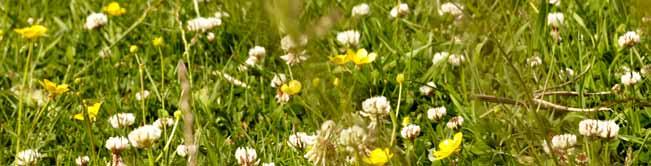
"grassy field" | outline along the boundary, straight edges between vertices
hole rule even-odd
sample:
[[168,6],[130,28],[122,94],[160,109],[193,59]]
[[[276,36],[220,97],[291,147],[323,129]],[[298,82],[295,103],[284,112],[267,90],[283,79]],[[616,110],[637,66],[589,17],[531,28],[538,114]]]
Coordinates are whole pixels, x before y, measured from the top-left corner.
[[644,0],[378,0],[369,1],[349,0],[184,0],[118,0],[114,2],[105,0],[0,0],[0,165],[239,165],[243,166],[296,165],[648,165],[651,161],[649,139],[651,119],[649,42],[646,37],[651,29],[651,2]]

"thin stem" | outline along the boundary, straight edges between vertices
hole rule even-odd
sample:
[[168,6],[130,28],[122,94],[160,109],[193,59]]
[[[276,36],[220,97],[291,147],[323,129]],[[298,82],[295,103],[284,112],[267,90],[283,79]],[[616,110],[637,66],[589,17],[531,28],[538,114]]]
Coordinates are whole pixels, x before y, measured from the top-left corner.
[[[162,53],[162,51],[159,46],[158,49],[158,50],[160,58],[161,63],[160,61],[161,83],[161,91],[164,92],[165,90],[165,81],[164,83],[165,77],[164,62],[164,57]],[[164,97],[163,97],[161,101],[162,105],[162,109],[165,110],[165,102]],[[162,95],[164,96],[164,94]]]
[[392,125],[393,123],[391,139],[390,144],[392,146],[394,145],[395,137],[396,137],[397,127],[398,125],[397,118],[399,114],[399,112],[401,101],[402,87],[402,83],[399,83],[399,93],[397,105],[396,107],[396,111],[395,115],[392,115]]
[[144,80],[143,71],[144,65],[140,64],[139,65],[139,69],[140,87],[141,91],[140,92],[140,97],[141,95],[140,101],[142,116],[142,121],[143,125],[147,123],[146,120],[145,106],[144,89]]
[[23,77],[23,81],[21,89],[21,96],[19,99],[18,115],[17,119],[16,142],[16,152],[19,152],[21,149],[20,145],[22,128],[22,121],[24,106],[26,92],[29,88],[26,87],[28,82],[28,73],[30,66],[31,57],[33,48],[33,45],[30,41],[28,48],[28,54],[24,68]]
[[154,162],[155,163],[153,156],[153,149],[149,149],[147,153],[149,164],[149,166],[155,166]]

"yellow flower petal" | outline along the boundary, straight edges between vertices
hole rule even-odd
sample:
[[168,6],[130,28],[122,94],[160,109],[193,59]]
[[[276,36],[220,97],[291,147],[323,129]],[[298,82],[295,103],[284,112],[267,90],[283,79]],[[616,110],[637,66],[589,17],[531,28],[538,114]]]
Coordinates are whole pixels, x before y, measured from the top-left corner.
[[440,160],[446,158],[455,153],[459,151],[460,149],[461,143],[462,145],[463,136],[461,132],[457,132],[453,137],[453,139],[446,139],[440,142],[436,151],[434,151],[432,155],[434,156],[435,160]]
[[299,81],[293,80],[288,83],[281,86],[281,91],[290,95],[294,95],[299,93],[302,87],[301,83]]
[[18,29],[13,30],[24,38],[27,39],[35,39],[44,36],[48,29],[46,27],[36,24],[38,25],[33,25],[29,27]]
[[49,93],[49,97],[51,97],[52,98],[62,94],[69,91],[68,85],[66,84],[58,85],[46,79],[45,78],[42,82],[41,80],[41,84],[48,93]]
[[[96,103],[91,106],[87,107],[88,117],[89,117],[91,121],[95,121],[97,116],[99,113],[100,107],[101,109],[102,102],[97,102],[99,103]],[[79,120],[83,120],[85,119],[83,113],[84,112],[73,115],[73,118]]]
[[362,159],[366,164],[376,166],[380,166],[384,165],[393,157],[393,153],[390,152],[388,148],[380,149],[382,148],[376,148],[367,156]]
[[103,11],[107,12],[110,15],[115,16],[119,16],[124,14],[125,12],[126,14],[126,9],[122,8],[119,4],[120,3],[114,2],[112,2],[103,8]]
[[330,61],[335,64],[340,65],[347,63],[349,61],[346,55],[336,55],[332,57],[330,57]]

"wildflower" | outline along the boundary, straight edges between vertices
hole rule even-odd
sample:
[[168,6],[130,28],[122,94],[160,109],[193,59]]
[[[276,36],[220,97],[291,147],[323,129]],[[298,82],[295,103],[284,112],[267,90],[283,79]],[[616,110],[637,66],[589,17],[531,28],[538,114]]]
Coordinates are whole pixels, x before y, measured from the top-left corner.
[[564,16],[563,13],[557,12],[553,12],[555,13],[549,13],[547,17],[547,24],[553,27],[553,28],[557,28],[563,25],[564,20]]
[[288,94],[281,91],[277,91],[276,95],[275,96],[276,102],[279,103],[286,103],[290,100],[291,96],[291,95]]
[[332,159],[336,154],[336,149],[335,145],[332,141],[336,138],[336,126],[333,120],[328,120],[321,125],[321,129],[317,133],[314,143],[304,156],[308,161],[312,162],[313,165],[331,165],[332,161],[327,159]]
[[407,116],[403,118],[402,121],[401,125],[404,126],[410,125],[411,123],[411,118],[408,116]]
[[131,143],[134,147],[141,148],[148,148],[152,146],[155,142],[157,140],[161,137],[161,133],[162,131],[158,128],[152,125],[145,125],[143,126],[138,128],[134,130],[129,133],[128,137]]
[[549,0],[549,4],[556,6],[560,6],[561,2],[561,0]]
[[302,87],[301,83],[300,82],[295,80],[292,80],[288,82],[290,83],[284,84],[282,85],[280,89],[283,93],[286,93],[290,95],[294,95],[299,93]]
[[157,37],[153,39],[152,42],[153,46],[159,47],[163,45],[164,43],[164,39],[161,37]]
[[44,36],[48,29],[45,27],[41,25],[32,25],[32,26],[24,28],[18,29],[13,30],[24,38],[29,40],[38,38]]
[[211,42],[215,39],[215,34],[212,32],[208,32],[206,35],[206,39]]
[[93,13],[87,17],[84,26],[85,29],[91,30],[100,27],[104,25],[108,22],[108,19],[106,15],[102,13]]
[[226,12],[222,11],[219,11],[214,13],[214,17],[219,18],[231,17],[230,16],[230,14]]
[[451,54],[448,58],[448,63],[454,66],[459,66],[465,61],[465,57],[463,55]]
[[108,13],[109,15],[114,16],[119,16],[124,14],[125,12],[126,14],[126,9],[122,8],[119,4],[120,3],[114,2],[112,2],[103,8],[103,11]]
[[405,77],[403,73],[401,73],[396,76],[396,81],[398,84],[402,84],[405,80]]
[[615,85],[611,87],[611,91],[614,93],[620,93],[622,89],[621,86],[621,84],[615,84]]
[[162,129],[166,127],[170,127],[174,125],[175,122],[174,119],[167,117],[162,117],[158,119],[152,124],[152,125],[160,129]]
[[108,139],[107,140],[104,146],[114,154],[118,154],[122,151],[127,149],[130,147],[129,142],[130,141],[126,138],[121,136],[119,137],[111,137]]
[[275,166],[275,163],[271,162],[267,163],[263,163],[262,166]]
[[249,88],[248,84],[245,83],[241,81],[226,73],[224,73],[216,71],[216,73],[217,73],[223,76],[224,80],[225,80],[230,83],[236,86],[239,86],[245,88]]
[[345,149],[351,152],[352,152],[356,150],[359,150],[360,146],[361,148],[367,140],[368,136],[366,132],[363,128],[356,125],[353,126],[345,129],[344,129],[340,132],[339,143],[347,148]]
[[274,74],[274,76],[271,81],[271,87],[275,87],[274,88],[282,86],[287,80],[287,79],[285,74]]
[[138,101],[140,101],[147,98],[150,94],[151,93],[147,90],[142,91],[138,92],[135,95],[135,99]]
[[17,153],[15,157],[15,164],[18,165],[22,166],[25,165],[35,165],[39,162],[38,161],[42,156],[42,154],[37,151],[39,150],[29,149]]
[[361,48],[363,49],[360,49],[356,52],[355,56],[352,57],[352,61],[357,65],[367,64],[372,62],[376,59],[377,55],[377,54],[373,52],[369,53],[365,49]]
[[258,46],[257,45],[250,49],[249,49],[248,53],[249,57],[255,57],[259,60],[263,58],[264,57],[266,53],[266,49],[264,47]]
[[358,31],[352,30],[348,30],[350,31],[339,32],[336,37],[338,43],[347,47],[356,47],[359,43],[360,38],[360,34]]
[[433,64],[437,64],[448,58],[450,54],[447,52],[439,52],[435,54],[434,55],[432,60]]
[[617,136],[618,135],[619,127],[614,121],[610,120],[604,121],[599,120],[585,119],[587,120],[582,120],[579,124],[579,131],[581,135],[588,136],[596,136],[604,138],[613,138]]
[[[308,40],[307,36],[303,35],[299,36],[295,39],[291,36],[288,35],[288,36],[283,37],[281,40],[281,48],[284,50],[289,52],[290,51],[295,50],[306,45]],[[297,40],[299,41],[294,41]]]
[[132,45],[129,47],[129,51],[132,53],[136,53],[139,49],[137,45]]
[[181,144],[182,145],[178,145],[175,152],[176,152],[176,154],[182,157],[185,157],[187,154],[187,147],[185,145]]
[[634,46],[639,43],[640,43],[640,36],[634,31],[630,31],[628,32],[627,32],[623,35],[619,37],[618,42],[619,46],[622,47],[630,47]]
[[408,4],[404,3],[402,3],[392,8],[390,12],[390,17],[392,18],[396,18],[406,16],[410,11]]
[[651,76],[651,64],[650,64],[643,66],[640,70],[640,74],[643,76],[647,77]]
[[527,59],[527,63],[532,67],[537,66],[541,64],[542,64],[542,59],[538,56],[535,56],[531,57]]
[[433,108],[428,109],[427,114],[427,118],[433,121],[437,121],[442,119],[442,117],[446,115],[446,108],[443,106],[439,107]]
[[436,89],[436,86],[434,82],[428,82],[427,84],[420,87],[419,90],[422,95],[429,96],[433,94],[434,90],[435,87]]
[[634,71],[629,71],[631,72],[626,72],[625,74],[621,75],[620,80],[620,81],[622,84],[627,86],[635,84],[641,81],[641,76],[638,72]]
[[115,128],[121,128],[129,126],[135,123],[135,117],[133,113],[118,113],[118,114],[111,116],[108,120],[112,127]]
[[573,69],[569,68],[565,68],[565,69],[561,71],[560,76],[561,78],[565,78],[568,79],[573,77],[575,73]]
[[417,137],[418,137],[421,131],[421,128],[417,125],[411,124],[402,128],[401,132],[401,136],[406,139],[413,140]]
[[460,150],[463,139],[463,135],[460,131],[453,136],[453,139],[446,139],[439,143],[438,145],[438,149],[435,150],[431,148],[429,158],[431,161],[440,160],[446,158]]
[[220,18],[212,17],[207,18],[201,17],[197,17],[199,18],[190,19],[192,20],[187,21],[187,29],[190,31],[197,31],[204,32],[213,28],[221,25],[222,24],[222,20]]
[[288,139],[287,144],[293,148],[298,149],[304,149],[313,144],[314,144],[315,138],[315,136],[307,135],[306,133],[302,132],[297,132],[297,133],[290,135]]
[[369,14],[370,8],[368,4],[364,3],[357,5],[352,8],[351,12],[353,17],[358,17],[365,16]]
[[[92,105],[93,106],[88,106],[87,109],[88,116],[90,119],[90,121],[95,121],[97,116],[99,113],[100,108],[102,104],[103,103],[99,102]],[[74,115],[73,118],[79,120],[85,120],[85,118],[83,112]]]
[[389,101],[383,96],[379,96],[375,97],[372,97],[363,101],[362,106],[363,110],[360,114],[371,119],[371,122],[368,127],[371,128],[375,128],[378,122],[378,120],[384,117],[389,114],[391,107]]
[[75,162],[77,166],[87,166],[89,162],[90,159],[89,156],[79,156],[79,157],[75,159]]
[[601,121],[601,122],[598,126],[599,133],[598,135],[603,138],[613,138],[617,136],[620,128],[614,121],[610,120],[608,121]]
[[584,152],[580,153],[575,157],[575,159],[576,163],[582,165],[587,164],[589,160],[589,156]]
[[460,5],[455,3],[448,2],[441,5],[439,11],[438,11],[441,16],[448,14],[452,16],[457,17],[461,16],[463,13],[463,6]]
[[259,162],[259,160],[257,158],[257,154],[255,149],[248,147],[239,147],[241,148],[237,148],[235,153],[235,157],[237,161],[240,166],[253,166],[258,164]]
[[280,57],[280,58],[286,62],[286,64],[290,65],[294,65],[304,61],[307,60],[307,56],[305,56],[305,51],[301,51],[303,52],[293,53],[291,52],[284,55]]
[[572,148],[575,144],[576,146],[576,135],[570,134],[564,134],[560,135],[557,135],[553,137],[551,143],[551,147],[554,149],[565,149]]
[[46,79],[44,79],[41,83],[41,84],[44,88],[49,93],[48,97],[51,98],[53,98],[62,94],[69,91],[68,85],[66,84],[57,85],[57,84],[50,81]]
[[450,119],[446,125],[448,128],[452,129],[456,129],[462,126],[463,122],[464,122],[464,118],[460,116],[455,116]]
[[389,160],[393,157],[393,153],[387,148],[377,148],[372,151],[371,151],[369,155],[363,158],[363,160],[366,164],[374,166],[380,166],[384,165],[389,162]]
[[599,120],[587,119],[586,120],[582,120],[579,124],[579,132],[581,135],[588,136],[592,136],[596,133],[598,132],[598,128]]
[[178,110],[174,112],[173,115],[175,119],[181,119],[183,116],[183,112],[179,110]]

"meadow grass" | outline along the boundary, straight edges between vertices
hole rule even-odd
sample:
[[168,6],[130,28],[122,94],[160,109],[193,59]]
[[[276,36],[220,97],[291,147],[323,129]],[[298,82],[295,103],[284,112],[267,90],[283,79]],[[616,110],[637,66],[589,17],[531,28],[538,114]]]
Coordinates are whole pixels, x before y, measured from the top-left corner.
[[[152,145],[136,145],[130,139],[131,148],[118,152],[117,156],[125,165],[187,165],[189,157],[177,154],[177,145],[197,144],[197,165],[247,165],[237,148],[248,147],[255,149],[255,165],[272,162],[279,165],[371,165],[369,159],[388,160],[377,165],[643,165],[651,163],[648,141],[651,114],[648,77],[651,72],[647,35],[651,18],[647,10],[651,3],[641,0],[560,0],[558,7],[547,0],[455,0],[403,0],[345,1],[323,0],[205,0],[201,1],[159,0],[116,1],[126,12],[118,16],[103,9],[112,1],[59,0],[49,1],[28,0],[12,1],[0,1],[0,165],[19,164],[20,152],[31,148],[42,154],[26,165],[74,165],[78,156],[89,156],[90,165],[113,165],[117,153],[105,148],[108,137],[129,136],[141,126],[166,118],[173,121],[170,126],[164,125]],[[335,64],[334,56],[363,48],[378,55],[367,63]],[[194,31],[188,27],[189,21],[198,17],[221,19],[221,25],[202,31]],[[588,119],[612,120],[617,128],[612,134],[612,126],[599,125],[595,135],[585,134],[579,124]],[[31,39],[15,30],[40,24],[48,29],[44,36]],[[354,30],[360,34],[359,43],[344,46],[337,38],[338,32]],[[108,20],[101,26],[90,29],[84,27],[89,14],[103,11]],[[109,119],[119,113],[132,113],[131,124],[115,128]],[[304,52],[308,59],[296,64],[287,64],[282,57],[288,53],[299,54]],[[255,65],[242,68],[251,58],[249,50],[256,46],[264,47],[264,56],[255,58]],[[43,85],[45,79],[68,86],[68,91],[57,94]],[[368,3],[370,11],[367,15],[353,16],[350,10],[362,3]],[[290,145],[290,137],[306,132],[303,148]],[[405,138],[401,131],[409,124],[419,126],[412,139]],[[454,2],[461,13],[442,14],[445,2]],[[392,18],[389,12],[400,3],[408,4],[408,12],[398,11],[398,17]],[[549,24],[548,15],[563,12],[564,19],[557,25]],[[620,37],[629,31],[637,33],[638,39],[622,44]],[[438,160],[431,159],[434,151],[444,151],[449,147],[450,155]],[[446,113],[438,118],[431,118],[430,108],[445,108]],[[282,49],[282,38],[293,40],[296,48]],[[269,86],[278,73],[287,75],[276,87]],[[358,126],[359,138],[349,135],[353,126]],[[97,115],[87,108],[101,102]],[[560,134],[572,134],[574,140],[561,139]],[[439,62],[433,62],[443,52],[450,53]],[[459,147],[438,144],[461,141]],[[385,156],[372,150],[386,150],[392,157]],[[308,38],[304,47],[298,42],[303,35]],[[388,103],[376,100],[375,96],[385,96]],[[342,143],[344,139],[353,139],[356,145]],[[626,79],[632,73],[639,73],[642,77]],[[278,95],[288,97],[288,101],[278,101]],[[462,133],[461,139],[453,140],[455,133]],[[300,89],[293,85],[290,80],[299,81]],[[458,126],[450,122],[463,118]],[[375,105],[367,106],[366,101],[376,101]],[[382,113],[385,104],[391,111]],[[136,96],[146,90],[149,94]]]

